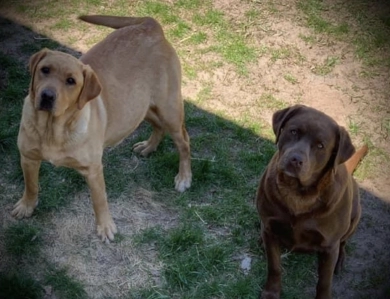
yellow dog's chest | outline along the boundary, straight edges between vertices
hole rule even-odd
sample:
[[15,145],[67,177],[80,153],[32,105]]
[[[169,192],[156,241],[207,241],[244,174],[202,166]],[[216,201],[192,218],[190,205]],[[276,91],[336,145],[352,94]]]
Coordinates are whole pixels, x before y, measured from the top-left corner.
[[44,117],[40,117],[37,123],[30,120],[26,121],[27,125],[22,125],[19,133],[18,142],[19,149],[24,156],[34,160],[45,160],[56,166],[61,166],[79,169],[89,165],[94,156],[95,151],[89,146],[87,130],[88,119],[84,117],[80,117],[73,129],[68,129],[62,124],[56,124],[52,123],[48,126],[47,121]]
[[45,160],[56,166],[62,166],[74,168],[77,168],[81,166],[80,160],[81,162],[81,160],[78,153],[68,151],[60,148],[54,147],[42,146],[41,152],[43,160]]
[[90,155],[88,155],[88,150],[82,147],[78,147],[70,146],[67,147],[49,144],[42,142],[32,143],[25,143],[21,145],[20,150],[23,155],[31,159],[45,160],[56,166],[61,166],[78,169],[84,167],[90,163]]

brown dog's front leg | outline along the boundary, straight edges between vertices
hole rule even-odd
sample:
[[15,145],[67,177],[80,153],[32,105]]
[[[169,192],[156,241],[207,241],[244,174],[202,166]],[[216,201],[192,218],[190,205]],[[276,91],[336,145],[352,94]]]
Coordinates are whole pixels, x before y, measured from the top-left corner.
[[33,160],[21,155],[21,165],[23,172],[25,187],[23,197],[15,204],[14,209],[11,214],[16,218],[19,219],[26,217],[30,217],[38,203],[38,185],[39,171],[41,163],[41,160]]
[[333,275],[338,257],[339,251],[339,243],[337,246],[333,246],[331,250],[324,252],[320,252],[318,255],[318,277],[319,275],[317,286],[316,299],[332,299],[332,291],[331,289],[332,285]]
[[109,241],[114,239],[114,235],[117,231],[116,226],[112,219],[108,206],[105,184],[103,172],[103,168],[102,163],[98,165],[89,167],[86,172],[82,171],[82,173],[85,177],[91,192],[91,196],[96,219],[97,231],[98,236],[101,237],[102,241],[108,243]]
[[281,286],[281,275],[280,252],[280,246],[278,241],[276,237],[271,233],[263,232],[263,240],[266,252],[268,273],[266,284],[264,290],[259,298],[264,299],[275,299],[280,298]]

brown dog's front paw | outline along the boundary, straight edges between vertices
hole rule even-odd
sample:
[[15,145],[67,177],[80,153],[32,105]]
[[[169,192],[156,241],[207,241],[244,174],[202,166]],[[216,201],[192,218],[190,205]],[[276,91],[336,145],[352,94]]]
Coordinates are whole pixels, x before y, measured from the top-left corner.
[[175,189],[179,192],[183,192],[189,188],[190,188],[192,179],[192,175],[190,174],[183,175],[179,174],[175,176]]
[[280,293],[277,292],[264,290],[259,297],[259,299],[279,299],[280,297]]
[[110,220],[103,224],[97,224],[97,233],[100,238],[101,238],[102,242],[107,243],[114,240],[114,236],[117,232],[117,229],[115,223],[112,221],[114,220]]
[[12,212],[11,213],[12,216],[18,219],[26,218],[31,217],[32,214],[34,210],[37,205],[37,201],[32,201],[34,202],[30,203],[23,198],[22,197],[14,206],[14,208]]

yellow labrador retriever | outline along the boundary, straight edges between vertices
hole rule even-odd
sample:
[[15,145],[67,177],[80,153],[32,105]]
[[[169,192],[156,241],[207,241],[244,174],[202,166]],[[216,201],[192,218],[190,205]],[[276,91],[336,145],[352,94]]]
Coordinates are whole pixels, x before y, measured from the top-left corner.
[[97,232],[103,241],[112,241],[117,230],[109,211],[103,174],[102,157],[104,147],[116,145],[133,132],[144,119],[152,124],[153,131],[149,139],[134,145],[134,150],[142,155],[146,155],[155,150],[166,132],[170,134],[179,152],[180,158],[179,172],[175,178],[175,189],[181,193],[190,187],[192,178],[191,167],[189,137],[184,125],[184,112],[181,91],[181,69],[178,57],[174,49],[165,38],[161,27],[157,21],[148,17],[139,18],[104,16],[81,16],[84,21],[117,29],[96,45],[78,60],[70,55],[60,52],[43,49],[31,57],[29,66],[32,77],[28,96],[25,98],[18,140],[25,185],[23,197],[16,203],[12,215],[17,218],[30,217],[38,202],[38,175],[41,161],[46,160],[57,166],[64,166],[74,168],[84,176],[90,189],[96,220]]

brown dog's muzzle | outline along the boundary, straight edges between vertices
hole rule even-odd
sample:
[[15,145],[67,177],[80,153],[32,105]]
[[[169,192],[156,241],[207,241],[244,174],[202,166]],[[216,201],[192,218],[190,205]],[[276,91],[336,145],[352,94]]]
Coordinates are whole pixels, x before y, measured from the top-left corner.
[[56,100],[57,96],[56,97],[56,92],[51,89],[44,89],[41,93],[40,97],[39,110],[48,111],[52,111],[53,107],[54,109],[54,104]]
[[279,165],[280,170],[285,174],[292,177],[301,178],[305,178],[307,174],[308,168],[308,158],[306,154],[302,151],[294,149],[285,152],[283,155]]
[[292,168],[297,171],[301,171],[300,170],[302,167],[304,158],[300,154],[294,153],[289,158],[289,164],[290,168]]
[[287,157],[286,158],[285,164],[284,167],[285,172],[289,173],[290,174],[294,174],[295,176],[299,175],[304,165],[304,159],[302,155],[295,153],[293,153]]

